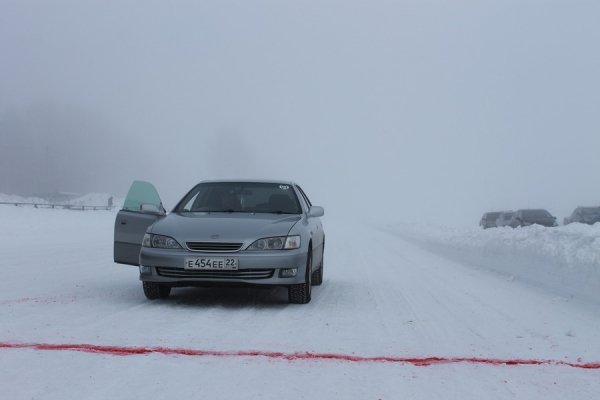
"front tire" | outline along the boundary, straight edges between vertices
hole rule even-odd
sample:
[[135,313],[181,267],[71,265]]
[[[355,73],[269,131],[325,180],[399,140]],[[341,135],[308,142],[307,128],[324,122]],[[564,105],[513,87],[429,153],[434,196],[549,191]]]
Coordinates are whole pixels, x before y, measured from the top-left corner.
[[171,287],[152,282],[143,281],[143,291],[148,300],[165,299],[169,297],[171,291]]
[[312,274],[312,285],[314,286],[318,286],[322,284],[323,280],[323,275],[324,269],[323,271],[324,265],[324,248],[321,260],[321,264],[318,270],[314,271]]
[[311,298],[312,276],[311,269],[312,271],[312,251],[310,248],[307,258],[307,262],[305,278],[305,282],[300,284],[290,285],[288,288],[288,293],[289,303],[296,304],[306,304],[310,302]]

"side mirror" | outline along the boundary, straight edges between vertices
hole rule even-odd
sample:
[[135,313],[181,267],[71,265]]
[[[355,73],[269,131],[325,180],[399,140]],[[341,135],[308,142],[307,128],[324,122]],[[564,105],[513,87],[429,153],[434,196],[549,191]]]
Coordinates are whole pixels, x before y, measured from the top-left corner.
[[321,217],[324,215],[324,211],[323,207],[317,206],[311,206],[309,210],[307,215],[309,218],[312,217]]
[[163,209],[158,207],[154,204],[141,204],[140,207],[140,211],[147,213],[161,215],[165,215],[165,213]]

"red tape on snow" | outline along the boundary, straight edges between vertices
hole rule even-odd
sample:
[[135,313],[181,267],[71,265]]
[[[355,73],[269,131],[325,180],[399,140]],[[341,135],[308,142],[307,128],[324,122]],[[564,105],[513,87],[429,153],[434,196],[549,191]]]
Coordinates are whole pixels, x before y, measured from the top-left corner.
[[585,363],[549,360],[523,359],[504,359],[469,357],[410,357],[376,356],[372,357],[340,354],[302,352],[294,353],[263,351],[225,351],[159,347],[136,347],[112,346],[85,344],[18,343],[0,342],[0,349],[29,349],[47,351],[77,351],[89,353],[104,354],[119,356],[129,356],[155,354],[206,357],[257,357],[295,361],[296,360],[331,360],[348,362],[367,363],[379,362],[384,363],[396,363],[411,364],[417,366],[427,366],[452,363],[463,363],[512,366],[521,365],[545,365],[566,366],[585,369],[600,369],[600,362]]

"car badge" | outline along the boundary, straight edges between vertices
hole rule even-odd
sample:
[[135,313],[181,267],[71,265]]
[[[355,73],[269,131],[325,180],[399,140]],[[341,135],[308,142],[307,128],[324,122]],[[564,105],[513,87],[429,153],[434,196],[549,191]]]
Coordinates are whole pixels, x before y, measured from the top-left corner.
[[221,236],[218,234],[214,234],[210,236],[212,240],[213,239],[217,239]]

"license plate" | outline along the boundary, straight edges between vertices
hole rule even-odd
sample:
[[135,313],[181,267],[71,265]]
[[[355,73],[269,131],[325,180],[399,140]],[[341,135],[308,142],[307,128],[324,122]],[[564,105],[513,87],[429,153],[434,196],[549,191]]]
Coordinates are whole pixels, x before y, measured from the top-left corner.
[[238,270],[238,258],[234,257],[203,257],[199,258],[185,258],[184,263],[184,269],[203,270]]

